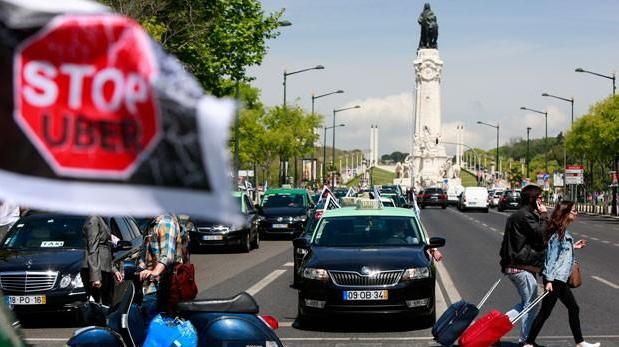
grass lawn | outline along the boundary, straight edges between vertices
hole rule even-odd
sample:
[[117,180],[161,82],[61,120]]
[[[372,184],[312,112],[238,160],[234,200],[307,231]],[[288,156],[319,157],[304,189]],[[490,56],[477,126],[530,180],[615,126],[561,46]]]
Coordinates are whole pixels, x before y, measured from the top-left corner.
[[476,178],[474,174],[464,169],[461,169],[460,174],[461,181],[463,187],[477,186],[477,183]]

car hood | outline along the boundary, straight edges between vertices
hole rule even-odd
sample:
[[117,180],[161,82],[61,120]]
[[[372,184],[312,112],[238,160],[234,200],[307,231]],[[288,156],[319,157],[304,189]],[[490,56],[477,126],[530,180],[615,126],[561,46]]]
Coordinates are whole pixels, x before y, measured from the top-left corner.
[[261,214],[266,217],[278,217],[282,216],[283,217],[293,216],[306,215],[306,209],[302,207],[301,208],[295,207],[263,207]]
[[84,256],[84,250],[79,249],[55,250],[5,250],[0,250],[0,272],[13,271],[60,271],[64,273],[77,273],[81,268]]
[[352,271],[361,272],[361,268],[364,266],[374,270],[397,270],[415,267],[424,267],[430,265],[423,246],[416,246],[412,247],[389,247],[367,248],[321,247],[312,247],[309,259],[305,266],[315,268],[321,268],[329,270]]

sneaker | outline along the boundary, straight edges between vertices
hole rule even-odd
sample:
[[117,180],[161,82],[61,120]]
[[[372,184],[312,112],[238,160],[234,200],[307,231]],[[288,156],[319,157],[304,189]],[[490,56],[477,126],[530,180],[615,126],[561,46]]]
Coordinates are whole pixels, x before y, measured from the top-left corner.
[[601,345],[598,341],[598,343],[589,343],[584,341],[582,342],[577,344],[576,347],[599,347]]

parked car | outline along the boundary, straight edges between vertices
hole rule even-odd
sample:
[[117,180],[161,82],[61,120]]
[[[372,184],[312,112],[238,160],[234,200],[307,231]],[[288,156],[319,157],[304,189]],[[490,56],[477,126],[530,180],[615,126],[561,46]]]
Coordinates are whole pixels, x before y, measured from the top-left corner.
[[427,206],[439,206],[445,209],[448,203],[447,196],[444,191],[440,188],[427,188],[420,193],[419,203],[419,207],[423,209]]
[[497,206],[498,211],[503,211],[509,209],[518,209],[520,204],[520,190],[507,190],[502,193]]
[[265,194],[259,209],[259,214],[263,217],[260,221],[259,226],[259,231],[262,236],[272,235],[275,236],[291,236],[295,237],[302,233],[307,221],[310,217],[314,204],[311,200],[308,192],[304,189],[285,189],[269,189]]
[[460,196],[458,204],[458,208],[462,211],[472,209],[480,209],[484,211],[484,212],[488,212],[488,193],[487,188],[483,187],[466,187],[462,194]]
[[313,318],[332,317],[336,315],[375,315],[382,318],[384,314],[402,315],[425,326],[432,326],[435,320],[435,288],[436,272],[432,258],[427,253],[428,248],[444,246],[445,240],[441,238],[432,238],[428,240],[415,212],[409,209],[397,208],[382,208],[377,200],[365,200],[356,207],[345,207],[326,211],[314,229],[310,238],[299,238],[294,240],[295,248],[305,251],[299,270],[298,318],[301,323]]
[[260,238],[258,230],[258,225],[261,219],[257,212],[248,195],[244,192],[232,192],[233,198],[243,219],[241,223],[232,225],[226,225],[216,222],[198,219],[194,219],[193,223],[195,228],[189,228],[190,242],[190,246],[194,251],[206,246],[221,247],[235,247],[244,252],[248,252],[255,248],[259,248]]
[[[76,311],[80,304],[88,301],[80,273],[84,255],[84,242],[82,230],[86,217],[47,213],[34,213],[20,218],[5,237],[0,248],[0,286],[5,296],[6,301],[18,315],[35,314],[43,312]],[[132,217],[112,217],[104,218],[113,233],[119,240],[112,249],[114,263],[123,270],[127,265],[135,270],[143,245],[142,234]],[[134,272],[124,274],[128,280],[133,278]]]

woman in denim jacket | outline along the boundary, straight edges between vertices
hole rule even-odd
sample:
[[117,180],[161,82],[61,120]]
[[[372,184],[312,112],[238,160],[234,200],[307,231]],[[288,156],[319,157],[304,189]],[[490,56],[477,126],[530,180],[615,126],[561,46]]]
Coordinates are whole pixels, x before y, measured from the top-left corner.
[[558,299],[565,305],[568,310],[569,324],[577,347],[598,347],[601,343],[589,343],[585,342],[582,335],[579,317],[579,308],[570,288],[567,284],[574,261],[574,249],[579,249],[586,246],[586,240],[581,240],[574,242],[573,238],[567,228],[576,218],[577,212],[572,201],[561,201],[556,207],[553,212],[545,234],[545,240],[548,244],[543,273],[545,289],[550,293],[543,299],[541,309],[534,321],[526,343],[523,347],[531,347],[536,346],[535,341],[545,322],[550,315]]

